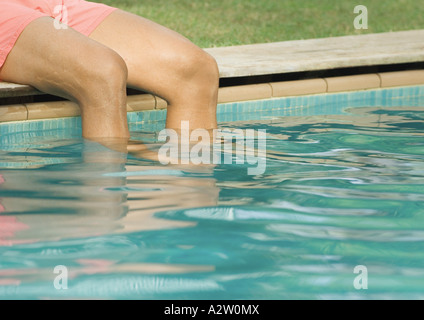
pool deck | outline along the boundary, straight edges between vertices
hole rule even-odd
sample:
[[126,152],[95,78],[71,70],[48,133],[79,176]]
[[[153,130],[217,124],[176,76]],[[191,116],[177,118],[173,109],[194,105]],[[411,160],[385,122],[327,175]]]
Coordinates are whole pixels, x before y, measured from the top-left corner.
[[[407,31],[291,41],[204,49],[215,58],[219,66],[221,79],[278,75],[282,77],[289,74],[348,68],[360,70],[365,67],[424,63],[424,30]],[[278,97],[348,91],[424,84],[424,70],[421,66],[414,70],[399,70],[392,72],[371,72],[340,76],[327,76],[292,80],[274,81],[225,87],[221,87],[219,93],[219,103],[273,98]],[[0,122],[76,116],[80,115],[78,105],[68,101],[28,103],[14,103],[5,105],[4,101],[24,97],[40,95],[39,91],[29,86],[0,82],[0,107]],[[145,93],[128,96],[128,111],[136,111],[166,108],[166,102],[155,96]]]

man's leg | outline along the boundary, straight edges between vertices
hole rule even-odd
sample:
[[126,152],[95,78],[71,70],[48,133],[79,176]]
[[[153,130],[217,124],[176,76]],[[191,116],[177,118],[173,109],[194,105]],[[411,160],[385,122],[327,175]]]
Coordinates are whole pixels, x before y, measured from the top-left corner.
[[181,121],[189,121],[190,129],[202,128],[207,129],[213,129],[217,127],[216,118],[217,95],[219,83],[219,75],[216,62],[212,57],[185,38],[177,33],[139,16],[118,10],[109,15],[92,33],[89,37],[116,51],[125,60],[128,70],[128,85],[150,92],[168,101],[167,122],[167,127],[177,129],[181,128]]
[[70,28],[57,30],[54,26],[54,19],[47,17],[41,17],[31,22],[21,34],[0,71],[0,78],[6,81],[31,85],[44,92],[64,97],[77,102],[81,106],[83,136],[87,138],[129,138],[126,110],[126,99],[127,69],[125,62],[115,51],[81,34]]

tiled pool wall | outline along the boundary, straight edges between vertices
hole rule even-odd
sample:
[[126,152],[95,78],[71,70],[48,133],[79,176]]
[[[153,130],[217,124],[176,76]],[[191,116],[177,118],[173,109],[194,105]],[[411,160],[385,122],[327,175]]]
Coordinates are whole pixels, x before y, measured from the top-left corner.
[[227,103],[219,105],[218,122],[258,120],[262,118],[278,116],[307,116],[333,114],[343,114],[345,109],[353,107],[394,106],[424,106],[424,85],[420,86],[396,87],[397,88],[356,91],[327,94],[321,94],[290,97],[277,98],[262,100]]
[[[225,122],[259,120],[273,117],[296,116],[307,116],[333,114],[343,114],[347,108],[358,107],[374,107],[383,106],[387,107],[402,106],[424,106],[424,85],[345,92],[317,94],[246,101],[223,103],[219,103],[217,116],[220,123]],[[58,139],[67,139],[71,137],[81,137],[81,121],[80,116],[72,117],[43,120],[35,120],[4,122],[0,124],[0,143],[2,147],[9,144],[25,143],[28,139],[33,137],[51,135]],[[140,130],[151,132],[158,131],[164,128],[166,109],[156,109],[132,112],[128,112],[128,119],[130,130]]]

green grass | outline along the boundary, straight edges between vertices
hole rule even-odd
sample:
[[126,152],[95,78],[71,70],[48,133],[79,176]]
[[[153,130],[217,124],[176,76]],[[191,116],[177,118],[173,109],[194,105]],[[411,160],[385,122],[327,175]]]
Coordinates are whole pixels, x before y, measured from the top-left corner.
[[[96,0],[148,18],[172,29],[184,35],[200,47],[210,47],[269,42],[337,36],[395,31],[418,29],[424,29],[424,22],[423,5],[421,1],[412,0],[300,0],[150,0]],[[352,24],[356,16],[353,12],[355,5],[365,5],[368,9],[368,30],[356,30]]]

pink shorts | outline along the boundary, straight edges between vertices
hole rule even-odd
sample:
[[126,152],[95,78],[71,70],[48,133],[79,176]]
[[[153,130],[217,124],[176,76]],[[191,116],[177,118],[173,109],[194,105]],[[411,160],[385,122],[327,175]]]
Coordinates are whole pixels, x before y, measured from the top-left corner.
[[1,68],[21,33],[29,23],[38,18],[48,16],[54,18],[81,33],[87,36],[111,13],[117,9],[106,5],[80,0],[0,0],[0,68]]

